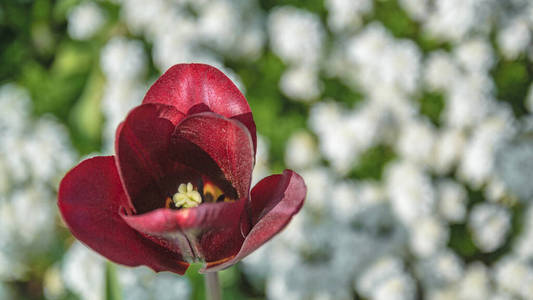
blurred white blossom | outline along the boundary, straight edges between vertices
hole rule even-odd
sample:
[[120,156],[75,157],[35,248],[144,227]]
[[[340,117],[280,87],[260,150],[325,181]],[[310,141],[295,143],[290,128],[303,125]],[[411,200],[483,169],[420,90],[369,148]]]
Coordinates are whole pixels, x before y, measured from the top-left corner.
[[102,50],[101,57],[101,68],[109,81],[123,81],[138,78],[146,68],[146,59],[142,42],[137,40],[131,40],[121,37],[114,37],[106,44]]
[[302,66],[292,67],[285,71],[280,80],[280,88],[285,95],[293,99],[303,101],[309,101],[317,98],[320,94],[322,89],[322,85],[318,78],[317,70],[304,65]]
[[[61,177],[74,163],[77,155],[72,148],[66,129],[53,118],[49,116],[33,119],[31,113],[31,103],[28,93],[23,89],[13,84],[8,83],[0,87],[0,156],[0,281],[20,279],[26,275],[30,268],[31,259],[45,253],[51,248],[55,235],[56,207],[55,203],[57,186]],[[27,219],[30,212],[31,218]]]
[[485,72],[490,69],[494,62],[493,55],[493,51],[489,41],[483,38],[474,38],[463,42],[457,46],[454,50],[454,54],[456,59],[465,70],[465,71],[473,73],[480,73]]
[[472,231],[474,243],[484,252],[490,252],[495,250],[500,247],[504,243],[511,225],[509,212],[505,209],[495,204],[478,204],[473,209],[469,221],[469,226]]
[[392,257],[383,257],[371,266],[368,269],[356,282],[357,287],[361,294],[372,299],[380,300],[391,299],[400,300],[416,298],[416,290],[414,281],[412,277],[404,271],[403,264],[400,259]]
[[30,100],[28,92],[20,87],[12,83],[8,83],[0,86],[0,105],[2,108],[0,111],[0,133],[5,136],[12,132],[17,133],[21,131],[26,125],[30,112]]
[[463,155],[459,168],[459,176],[476,188],[487,181],[494,170],[494,158],[497,148],[502,145],[506,138],[513,134],[513,129],[505,116],[493,116],[484,120],[475,130],[469,142],[465,145],[465,149]]
[[444,174],[450,171],[454,167],[456,166],[460,159],[463,152],[465,143],[467,138],[464,132],[460,129],[446,128],[440,132],[437,132],[433,150],[433,158],[430,164],[437,173]]
[[101,28],[104,23],[105,19],[105,15],[102,9],[95,2],[87,1],[76,6],[69,12],[68,17],[68,32],[70,36],[74,39],[81,40],[85,40],[89,39]]
[[104,258],[81,243],[76,241],[69,249],[65,255],[63,261],[62,272],[62,278],[67,288],[83,299],[88,300],[100,300],[104,298],[105,288],[105,266],[106,262]]
[[289,6],[275,8],[268,17],[268,29],[271,47],[274,52],[287,63],[294,64],[315,64],[321,56],[322,52],[324,33],[320,19],[312,13]]
[[175,274],[167,273],[155,273],[146,267],[129,268],[127,267],[118,267],[117,275],[123,292],[124,299],[139,300],[162,300],[185,299],[190,299],[191,295],[191,288],[186,277],[176,276]]
[[459,280],[463,275],[464,267],[460,258],[452,251],[447,249],[443,251],[441,248],[440,252],[436,253],[430,257],[419,260],[415,268],[419,278],[426,291],[430,291],[434,288],[445,286],[453,283]]
[[384,27],[377,23],[373,23],[365,27],[364,31],[350,39],[347,43],[346,53],[348,62],[352,64],[353,68],[350,73],[365,90],[370,95],[374,95],[379,90],[390,89],[399,93],[411,94],[417,88],[421,62],[421,54],[417,46],[412,41],[406,40],[395,41]]
[[460,299],[469,300],[478,300],[489,299],[489,297],[492,293],[491,288],[489,271],[487,267],[481,263],[477,263],[475,262],[468,266],[465,271],[464,276],[459,282],[459,295]]
[[498,44],[505,58],[510,59],[516,59],[519,54],[524,52],[530,43],[531,37],[531,30],[527,22],[524,18],[517,18],[511,21],[503,29],[499,31],[497,38]]
[[325,158],[329,160],[336,171],[341,174],[345,174],[352,169],[354,164],[358,162],[358,156],[373,145],[374,141],[379,129],[380,116],[376,114],[374,107],[367,106],[360,110],[348,111],[343,111],[342,106],[332,102],[320,102],[313,106],[310,113],[309,120],[310,126],[318,136],[319,140],[319,148],[322,152]]
[[[68,289],[78,295],[81,299],[92,300],[100,300],[105,299],[105,283],[106,261],[103,257],[79,242],[75,242],[66,253],[63,261],[63,265],[61,269],[61,282],[56,282],[55,285],[63,285]],[[191,295],[191,288],[187,279],[170,273],[155,273],[147,267],[138,267],[136,268],[117,266],[116,275],[121,287],[122,295],[125,299],[143,300],[146,299],[189,299]]]
[[398,218],[405,224],[412,224],[418,222],[420,218],[431,214],[435,205],[435,192],[430,179],[423,169],[412,163],[405,161],[399,161],[387,167],[386,176],[387,193],[390,199],[394,211]]
[[430,123],[422,120],[414,120],[403,125],[401,129],[397,144],[397,152],[406,159],[416,163],[425,164],[429,164],[433,159],[432,155],[433,153],[434,144],[436,141],[436,135],[435,130]]
[[288,167],[298,170],[304,169],[311,166],[312,164],[316,163],[319,158],[319,154],[314,137],[309,133],[305,131],[301,131],[293,134],[288,141],[286,147],[285,158],[285,162]]
[[413,20],[422,21],[424,21],[427,17],[430,10],[430,4],[431,2],[427,0],[399,0],[399,3],[402,7],[410,16]]
[[466,201],[467,203],[467,192],[465,188],[461,185],[451,180],[443,180],[438,183],[437,189],[438,197],[438,206],[440,214],[447,220],[452,223],[460,222],[464,220],[467,212]]
[[533,283],[533,268],[523,261],[516,257],[508,256],[503,258],[496,264],[494,272],[495,272],[495,280],[502,290],[512,295],[525,299],[531,299],[532,296],[531,291],[531,287]]
[[473,0],[469,1],[455,0],[443,0],[435,3],[428,16],[425,20],[424,24],[429,33],[441,39],[453,41],[459,41],[472,31],[487,31],[490,24],[488,20],[490,10],[489,10],[492,0]]
[[447,243],[449,234],[448,229],[443,222],[436,218],[432,217],[426,217],[419,220],[411,230],[411,238],[410,242],[413,253],[421,257],[428,257],[444,247]]
[[516,140],[503,146],[498,152],[496,158],[496,170],[505,184],[515,195],[519,196],[522,201],[530,201],[533,197],[533,185],[531,185],[530,179],[533,175],[533,142],[527,137],[518,137]]
[[461,72],[457,63],[450,54],[441,50],[431,52],[425,62],[424,79],[428,86],[433,90],[445,91],[452,87],[454,83],[460,79]]
[[346,0],[326,0],[325,4],[328,10],[328,26],[334,31],[339,32],[343,30],[349,29],[353,30],[359,28],[363,22],[363,17],[371,11],[373,7],[373,1],[369,0],[354,1]]

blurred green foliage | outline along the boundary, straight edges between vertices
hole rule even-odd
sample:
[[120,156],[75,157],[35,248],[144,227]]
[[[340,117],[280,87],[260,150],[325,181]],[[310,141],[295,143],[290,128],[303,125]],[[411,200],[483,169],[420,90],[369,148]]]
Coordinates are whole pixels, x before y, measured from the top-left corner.
[[397,0],[383,0],[374,2],[374,14],[367,17],[367,22],[378,21],[386,27],[394,37],[413,40],[423,52],[427,53],[437,49],[449,49],[450,47],[447,43],[436,40],[423,31],[420,25],[410,18],[406,12],[402,9]]
[[440,126],[440,116],[443,109],[445,105],[445,101],[444,97],[441,93],[431,92],[426,91],[416,98],[419,106],[419,113],[425,116],[435,125]]
[[305,1],[295,0],[260,0],[259,2],[262,9],[268,11],[277,6],[281,6],[288,5],[299,8],[318,14],[320,16],[325,16],[327,13],[325,5],[323,0],[309,0]]
[[392,148],[388,146],[384,145],[378,145],[368,149],[361,155],[359,160],[356,165],[352,170],[348,177],[359,180],[367,179],[380,180],[382,177],[383,171],[386,164],[391,161],[395,159],[395,154]]
[[492,75],[496,86],[496,91],[497,99],[509,103],[513,109],[514,113],[518,116],[522,116],[526,114],[525,102],[533,74],[533,66],[528,59],[522,57],[514,61],[500,60],[492,71]]

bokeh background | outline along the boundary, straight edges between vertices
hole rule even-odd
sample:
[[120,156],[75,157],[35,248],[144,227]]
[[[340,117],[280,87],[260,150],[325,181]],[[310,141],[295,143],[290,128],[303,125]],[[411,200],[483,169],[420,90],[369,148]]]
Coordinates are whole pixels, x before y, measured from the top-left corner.
[[238,265],[220,273],[225,299],[365,299],[388,300],[432,299],[491,300],[533,299],[533,50],[532,46],[533,0],[143,0],[5,0],[0,3],[0,299],[94,300],[141,299],[204,299],[203,281],[194,265],[185,277],[114,265],[74,240],[62,223],[56,207],[57,185],[65,172],[86,156],[112,153],[115,128],[131,108],[139,104],[149,85],[171,65],[185,62],[205,62],[219,67],[235,82],[249,100],[260,135],[254,181],[288,166],[304,176],[310,191],[302,211],[280,235]]

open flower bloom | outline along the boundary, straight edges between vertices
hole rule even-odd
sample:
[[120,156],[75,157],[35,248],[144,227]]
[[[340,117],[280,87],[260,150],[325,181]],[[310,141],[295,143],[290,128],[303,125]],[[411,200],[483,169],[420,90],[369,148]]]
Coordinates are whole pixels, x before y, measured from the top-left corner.
[[181,64],[172,67],[153,84],[140,106],[133,109],[117,129],[115,145],[117,155],[95,157],[83,161],[64,176],[59,188],[58,205],[65,222],[74,236],[97,252],[114,262],[130,266],[146,265],[157,271],[168,271],[184,274],[190,262],[205,262],[203,272],[216,271],[234,264],[266,242],[286,226],[292,217],[302,206],[307,191],[301,176],[290,170],[264,178],[250,191],[252,169],[254,165],[256,142],[255,126],[250,108],[246,100],[236,87],[222,72],[208,65],[196,64]]

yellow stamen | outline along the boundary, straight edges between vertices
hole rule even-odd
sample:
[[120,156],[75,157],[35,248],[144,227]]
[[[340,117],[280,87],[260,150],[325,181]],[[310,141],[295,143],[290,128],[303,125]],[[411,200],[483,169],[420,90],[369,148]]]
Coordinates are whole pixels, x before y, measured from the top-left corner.
[[174,203],[177,208],[190,208],[198,206],[202,201],[201,195],[190,182],[186,184],[183,183],[179,185],[177,193],[173,195],[172,199]]
[[205,202],[217,202],[218,198],[223,194],[222,190],[215,185],[210,182],[206,182],[204,185],[203,190]]
[[165,208],[169,208],[171,207],[171,203],[173,203],[172,199],[169,197],[167,197],[165,201]]

